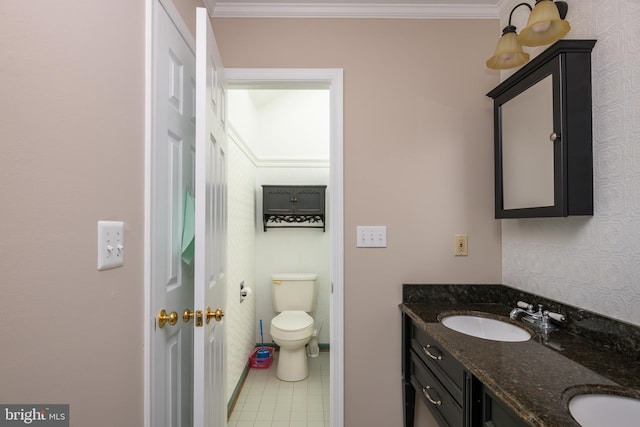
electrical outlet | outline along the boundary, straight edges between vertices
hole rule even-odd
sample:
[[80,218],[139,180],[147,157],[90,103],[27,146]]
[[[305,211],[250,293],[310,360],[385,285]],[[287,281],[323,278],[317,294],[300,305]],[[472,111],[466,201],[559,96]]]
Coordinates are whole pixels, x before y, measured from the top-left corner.
[[98,221],[98,259],[97,266],[98,270],[104,270],[122,266],[124,259],[124,230],[122,221]]
[[387,231],[386,226],[357,226],[357,247],[387,247]]
[[456,234],[454,240],[455,240],[454,255],[457,256],[468,256],[468,238],[466,234]]

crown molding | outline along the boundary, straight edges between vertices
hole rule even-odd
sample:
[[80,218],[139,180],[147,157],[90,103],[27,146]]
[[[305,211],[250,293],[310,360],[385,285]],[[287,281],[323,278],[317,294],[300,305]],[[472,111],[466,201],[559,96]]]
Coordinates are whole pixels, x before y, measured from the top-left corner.
[[320,160],[294,159],[260,159],[255,167],[270,168],[330,168],[330,163],[327,159],[326,161]]
[[203,0],[203,2],[206,8],[209,15],[210,16],[212,17],[216,8],[216,0]]
[[229,124],[227,126],[227,130],[230,141],[236,145],[245,155],[251,163],[256,167],[259,162],[258,158],[242,136],[239,131],[237,131],[233,125]]
[[224,18],[353,18],[384,18],[407,19],[494,19],[499,17],[500,8],[496,5],[444,4],[358,4],[354,3],[340,4],[306,3],[240,3],[209,0],[205,0],[206,4],[213,3],[213,8],[209,8],[210,16]]
[[229,124],[227,128],[230,139],[246,156],[248,159],[255,167],[269,168],[329,168],[330,164],[329,160],[317,159],[290,159],[268,158],[262,158],[258,157],[236,128]]

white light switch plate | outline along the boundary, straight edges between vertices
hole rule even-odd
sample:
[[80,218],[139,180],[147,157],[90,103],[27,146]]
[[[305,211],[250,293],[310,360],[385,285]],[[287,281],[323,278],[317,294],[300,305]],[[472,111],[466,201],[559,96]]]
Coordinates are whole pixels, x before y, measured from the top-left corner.
[[387,226],[357,226],[357,247],[387,247]]
[[124,229],[122,221],[98,221],[98,257],[97,266],[98,270],[104,270],[122,266],[124,259]]

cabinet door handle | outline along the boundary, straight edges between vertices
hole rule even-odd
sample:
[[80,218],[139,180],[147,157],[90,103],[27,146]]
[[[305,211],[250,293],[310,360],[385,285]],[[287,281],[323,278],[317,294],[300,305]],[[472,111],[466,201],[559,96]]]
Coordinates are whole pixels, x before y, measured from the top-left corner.
[[434,400],[430,395],[428,391],[428,390],[432,390],[430,386],[424,386],[422,390],[423,393],[429,402],[437,406],[441,406],[442,405],[442,401],[440,399],[438,400]]
[[440,355],[435,355],[430,352],[429,349],[432,348],[431,345],[427,344],[427,345],[422,347],[423,350],[426,355],[434,360],[442,360],[442,356]]

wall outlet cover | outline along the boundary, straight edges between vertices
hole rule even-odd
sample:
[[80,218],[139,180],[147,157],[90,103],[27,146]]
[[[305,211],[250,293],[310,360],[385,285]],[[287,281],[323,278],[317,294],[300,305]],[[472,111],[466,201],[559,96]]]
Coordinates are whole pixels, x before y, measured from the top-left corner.
[[456,234],[454,239],[455,239],[454,255],[457,256],[467,256],[468,254],[468,238],[466,234]]

